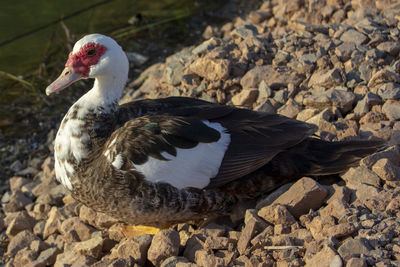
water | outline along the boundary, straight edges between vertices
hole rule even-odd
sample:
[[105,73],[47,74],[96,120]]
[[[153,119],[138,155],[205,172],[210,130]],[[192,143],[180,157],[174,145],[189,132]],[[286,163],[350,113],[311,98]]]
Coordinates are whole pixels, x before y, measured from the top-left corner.
[[[20,142],[22,148],[35,149],[46,136],[67,109],[82,93],[82,89],[70,90],[50,99],[45,96],[44,89],[61,71],[73,43],[83,35],[94,32],[111,35],[130,52],[138,52],[151,57],[147,65],[157,61],[181,47],[189,45],[200,39],[205,25],[206,11],[222,6],[227,1],[221,0],[205,0],[201,1],[189,0],[160,0],[156,1],[140,0],[135,1],[129,0],[59,0],[55,1],[41,0],[27,0],[23,1],[3,0],[0,3],[0,175],[2,165],[15,159],[11,154],[19,154],[16,147]],[[127,23],[131,17],[137,18],[135,26]],[[136,76],[145,66],[136,69]]]

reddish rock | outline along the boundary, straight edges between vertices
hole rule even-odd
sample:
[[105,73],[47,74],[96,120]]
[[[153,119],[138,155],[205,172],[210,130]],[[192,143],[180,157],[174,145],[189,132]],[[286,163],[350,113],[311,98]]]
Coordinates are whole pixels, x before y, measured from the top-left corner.
[[155,266],[159,266],[164,260],[172,256],[177,256],[179,252],[180,238],[178,232],[173,230],[162,230],[153,237],[152,241],[147,254],[148,258]]
[[214,237],[208,236],[205,241],[205,248],[215,250],[221,250],[228,249],[230,243],[233,241],[226,237]]
[[62,223],[67,217],[63,209],[55,207],[52,207],[50,211],[44,228],[43,237],[45,239],[52,234],[58,232],[59,228],[60,228]]
[[346,266],[347,267],[367,267],[367,263],[366,263],[365,259],[359,258],[351,258],[347,261]]
[[17,190],[13,192],[8,203],[3,206],[3,210],[6,212],[14,212],[23,210],[28,204],[32,203],[32,200],[19,190]]
[[72,266],[70,267],[77,266],[90,266],[97,261],[93,258],[88,256],[85,256],[75,252],[74,250],[68,250],[58,255],[57,254],[56,260],[54,264],[54,267],[59,267]]
[[20,250],[19,250],[14,257],[14,260],[13,265],[16,266],[26,266],[31,265],[34,260],[38,257],[38,253],[37,251],[33,251],[28,248],[24,248]]
[[310,259],[308,261],[306,258],[306,265],[304,266],[311,267],[329,267],[331,263],[338,254],[336,253],[335,249],[331,248],[330,246],[326,245],[321,251],[316,254]]
[[30,243],[35,240],[39,240],[38,236],[37,238],[31,231],[25,230],[20,232],[10,240],[10,241],[7,248],[7,253],[12,256],[14,255],[20,250],[26,247],[29,247]]
[[280,204],[274,204],[263,208],[258,212],[258,216],[271,223],[272,224],[291,224],[296,222],[296,220],[293,216],[287,209],[286,207]]
[[315,210],[322,206],[324,200],[328,193],[326,189],[312,179],[307,177],[304,177],[291,186],[289,189],[273,202],[273,204],[281,204],[287,206],[289,211],[293,215],[298,218],[303,214],[306,214],[311,209]]
[[323,215],[330,215],[338,219],[344,215],[346,214],[346,210],[349,206],[348,205],[345,201],[338,199],[333,199],[326,207],[321,210],[320,209],[320,214]]
[[395,165],[394,165],[392,161],[386,158],[383,158],[379,160],[373,165],[372,169],[381,179],[389,181],[399,181],[400,179],[400,168]]
[[130,239],[126,239],[120,242],[117,246],[113,248],[111,252],[111,256],[121,258],[127,258],[132,257],[135,261],[137,263],[141,266],[143,266],[147,258],[147,254],[152,241],[153,235],[144,235],[139,236]]
[[35,261],[34,261],[29,265],[26,266],[33,267],[47,266],[51,266],[55,263],[57,255],[61,252],[58,248],[54,247],[51,247],[41,252],[40,254]]
[[7,228],[6,233],[9,237],[15,236],[15,235],[24,230],[28,230],[32,232],[32,230],[35,224],[36,224],[36,220],[32,217],[25,211],[20,211],[22,212],[18,212],[18,213],[15,217],[10,223]]
[[190,261],[193,262],[195,261],[196,252],[204,248],[204,243],[199,237],[199,235],[194,235],[188,239],[186,243],[185,249],[183,255],[186,258]]
[[332,226],[327,229],[326,230],[326,236],[328,237],[341,238],[346,237],[353,234],[354,233],[356,229],[354,225],[351,223],[343,223],[336,225]]
[[266,226],[267,228],[267,223],[266,223],[261,219],[256,217],[252,217],[246,224],[244,228],[241,233],[240,237],[237,244],[237,248],[240,254],[243,254],[249,246],[250,242],[253,237],[261,232]]
[[100,236],[97,236],[92,238],[85,241],[79,242],[74,246],[74,250],[82,255],[84,255],[92,257],[98,260],[100,256],[103,248],[104,239]]
[[242,78],[240,82],[242,88],[257,88],[262,80],[266,81],[267,86],[271,87],[272,89],[276,89],[282,87],[287,87],[291,82],[295,87],[299,85],[302,81],[302,77],[296,73],[295,73],[288,68],[284,67],[274,67],[271,65],[266,65],[264,66],[257,66],[247,72]]
[[233,97],[232,98],[232,103],[237,106],[251,106],[257,98],[258,94],[258,90],[256,89],[251,89],[249,90],[243,90],[238,94],[237,94]]
[[205,58],[200,58],[194,61],[189,67],[190,71],[191,71],[199,76],[211,81],[225,80],[229,77],[230,69],[230,61],[226,59],[219,59],[211,58],[203,57]]
[[10,186],[10,190],[13,192],[15,192],[19,190],[21,190],[22,186],[32,181],[32,180],[17,176],[14,176],[9,179]]
[[95,230],[94,228],[84,223],[77,217],[72,217],[67,219],[61,224],[60,231],[64,237],[67,242],[82,241],[83,241],[87,240],[91,238],[91,232],[92,234]]

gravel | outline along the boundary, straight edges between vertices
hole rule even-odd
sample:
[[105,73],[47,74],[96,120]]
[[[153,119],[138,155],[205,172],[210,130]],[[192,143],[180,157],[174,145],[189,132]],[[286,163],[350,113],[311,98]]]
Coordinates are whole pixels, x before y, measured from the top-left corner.
[[381,138],[394,145],[361,160],[359,165],[332,180],[306,177],[282,187],[258,200],[258,204],[245,212],[245,218],[233,223],[222,218],[198,227],[188,224],[175,225],[155,235],[144,235],[128,239],[123,236],[120,223],[107,215],[98,213],[75,201],[64,188],[54,181],[54,160],[52,155],[44,160],[33,157],[26,166],[17,161],[11,166],[15,174],[1,193],[0,230],[0,257],[6,266],[73,266],[84,265],[103,266],[301,266],[400,266],[400,150],[397,144],[400,127],[400,66],[399,62],[400,4],[390,0],[368,1],[342,1],[332,0],[284,1],[271,0],[261,3],[260,7],[219,27],[208,26],[203,35],[207,39],[202,43],[182,50],[149,68],[136,80],[129,84],[122,102],[144,97],[155,98],[173,95],[195,97],[223,104],[243,106],[252,109],[278,113],[312,123],[319,127],[317,134],[323,139],[335,140]]

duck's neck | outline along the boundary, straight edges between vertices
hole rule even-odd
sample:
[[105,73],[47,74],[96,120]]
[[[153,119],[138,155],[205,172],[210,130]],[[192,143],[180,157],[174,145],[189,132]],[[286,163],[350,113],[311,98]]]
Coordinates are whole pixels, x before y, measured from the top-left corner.
[[121,77],[115,76],[103,77],[96,78],[93,88],[78,100],[69,110],[62,122],[58,131],[55,142],[55,165],[57,179],[71,190],[73,188],[69,177],[73,177],[77,166],[79,164],[90,155],[90,149],[95,150],[92,146],[94,144],[91,139],[93,130],[106,125],[98,121],[102,119],[107,118],[107,116],[101,116],[114,112],[118,107],[118,102],[122,94],[126,81],[126,76]]

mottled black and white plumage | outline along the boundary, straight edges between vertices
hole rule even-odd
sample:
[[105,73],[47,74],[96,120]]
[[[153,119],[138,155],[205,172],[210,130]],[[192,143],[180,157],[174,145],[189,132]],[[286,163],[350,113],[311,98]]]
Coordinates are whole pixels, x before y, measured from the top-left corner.
[[125,54],[118,44],[110,38],[99,34],[91,34],[76,43],[61,76],[45,90],[48,94],[63,89],[80,78],[95,78],[94,87],[71,107],[61,123],[55,142],[55,166],[57,179],[70,190],[75,198],[94,209],[108,214],[126,223],[159,226],[229,213],[238,201],[244,198],[250,198],[269,191],[286,182],[308,175],[322,175],[338,173],[358,162],[360,158],[376,150],[381,142],[371,141],[329,142],[310,137],[316,131],[315,126],[281,116],[210,103],[202,100],[180,97],[151,100],[140,100],[119,106],[118,103],[127,80],[128,64]]

